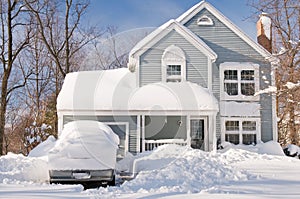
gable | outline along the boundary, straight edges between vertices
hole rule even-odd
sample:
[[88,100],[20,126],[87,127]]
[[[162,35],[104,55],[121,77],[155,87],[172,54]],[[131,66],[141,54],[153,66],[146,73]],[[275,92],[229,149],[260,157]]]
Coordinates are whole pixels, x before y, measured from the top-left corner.
[[[246,42],[238,35],[229,28],[211,13],[206,9],[204,8],[187,22],[184,25],[192,31],[196,35],[200,38],[218,54],[218,59],[217,63],[223,62],[234,61],[240,62],[249,61],[249,59],[265,60],[265,56],[263,56],[258,52],[250,45]],[[213,20],[214,24],[213,26],[199,26],[197,23],[198,18],[204,15],[209,16]]]
[[[236,41],[240,40],[239,43],[244,43],[244,45],[247,45],[257,52],[257,53],[266,58],[268,58],[272,55],[268,51],[255,42],[235,25],[231,21],[215,8],[208,3],[204,1],[202,1],[187,11],[179,17],[176,20],[188,28],[200,37],[205,36],[199,32],[205,33],[206,30],[210,30],[210,36],[219,39],[227,39],[228,35],[211,34],[213,29],[216,31],[214,33],[220,32],[219,33],[231,34],[231,38],[235,38]],[[202,16],[207,16],[213,19],[215,25],[211,26],[201,26],[197,25],[197,20]],[[198,31],[197,31],[195,26],[197,26]],[[210,41],[206,42],[208,45]]]
[[209,58],[181,35],[174,30],[173,30],[166,35],[158,42],[150,48],[147,49],[144,53],[140,55],[139,69],[140,85],[146,85],[148,84],[162,81],[162,60],[163,56],[166,51],[170,46],[175,45],[181,49],[182,49],[185,56],[186,64],[186,80],[196,83],[204,87],[207,87],[208,71],[208,67],[207,63]]
[[164,39],[164,37],[168,35],[170,32],[175,31],[196,48],[210,59],[213,61],[217,59],[217,54],[204,42],[187,28],[182,25],[176,21],[175,20],[171,20],[169,21],[158,28],[143,39],[132,49],[129,55],[129,60],[128,67],[132,72],[135,68],[137,64],[137,59],[139,59],[139,56],[143,54],[149,49],[150,49],[159,42]]

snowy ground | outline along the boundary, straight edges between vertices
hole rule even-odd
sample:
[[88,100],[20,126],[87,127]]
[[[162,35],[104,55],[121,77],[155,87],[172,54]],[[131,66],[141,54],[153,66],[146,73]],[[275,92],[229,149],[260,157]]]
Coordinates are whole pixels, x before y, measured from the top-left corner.
[[168,145],[157,148],[155,151],[144,153],[134,157],[130,157],[126,160],[120,163],[119,168],[124,170],[135,158],[135,170],[139,173],[136,178],[117,187],[112,187],[86,190],[80,185],[49,185],[47,182],[48,177],[47,168],[47,159],[44,157],[25,157],[21,155],[10,154],[0,157],[0,198],[112,198],[143,198],[147,199],[160,198],[241,198],[299,198],[300,194],[300,160],[284,156],[280,147],[277,143],[271,142],[252,147],[238,146],[230,146],[223,150],[216,153],[211,152],[209,153],[189,148],[172,145]]

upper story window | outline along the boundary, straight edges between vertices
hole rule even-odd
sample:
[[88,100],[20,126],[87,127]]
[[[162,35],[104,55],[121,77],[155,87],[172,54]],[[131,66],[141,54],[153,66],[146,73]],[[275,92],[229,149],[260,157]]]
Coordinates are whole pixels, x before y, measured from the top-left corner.
[[221,98],[224,100],[257,100],[260,98],[257,96],[254,95],[259,89],[259,68],[257,64],[245,63],[235,63],[225,63],[220,65],[221,87]]
[[185,81],[186,79],[186,61],[184,52],[177,46],[173,45],[170,45],[164,52],[162,58],[162,81],[167,82],[178,82]]
[[209,17],[205,15],[201,16],[199,19],[198,17],[197,24],[200,25],[213,25],[214,24],[212,19]]
[[166,81],[169,82],[180,82],[181,80],[181,65],[168,65],[167,68],[167,72]]

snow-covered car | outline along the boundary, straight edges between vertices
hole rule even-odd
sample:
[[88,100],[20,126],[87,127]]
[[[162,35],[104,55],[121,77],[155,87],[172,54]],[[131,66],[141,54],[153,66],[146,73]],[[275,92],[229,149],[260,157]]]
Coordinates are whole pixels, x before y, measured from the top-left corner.
[[115,174],[116,158],[119,142],[119,137],[106,125],[100,122],[94,121],[74,121],[66,124],[55,145],[48,153],[50,183],[72,184],[79,183],[89,187],[93,187],[103,185],[115,185]]

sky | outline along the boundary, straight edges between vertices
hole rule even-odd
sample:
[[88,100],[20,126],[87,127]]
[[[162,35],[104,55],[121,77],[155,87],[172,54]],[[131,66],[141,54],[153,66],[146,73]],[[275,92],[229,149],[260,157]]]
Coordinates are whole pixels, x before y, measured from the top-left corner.
[[[86,16],[90,24],[96,24],[102,27],[112,26],[117,27],[118,32],[126,31],[138,28],[157,27],[171,19],[175,19],[178,17],[194,5],[200,2],[200,0],[91,0],[91,4],[87,12]],[[253,13],[253,9],[247,5],[247,0],[206,0],[211,4],[228,18],[254,40],[256,39],[256,27],[255,23],[257,19],[248,19]]]

